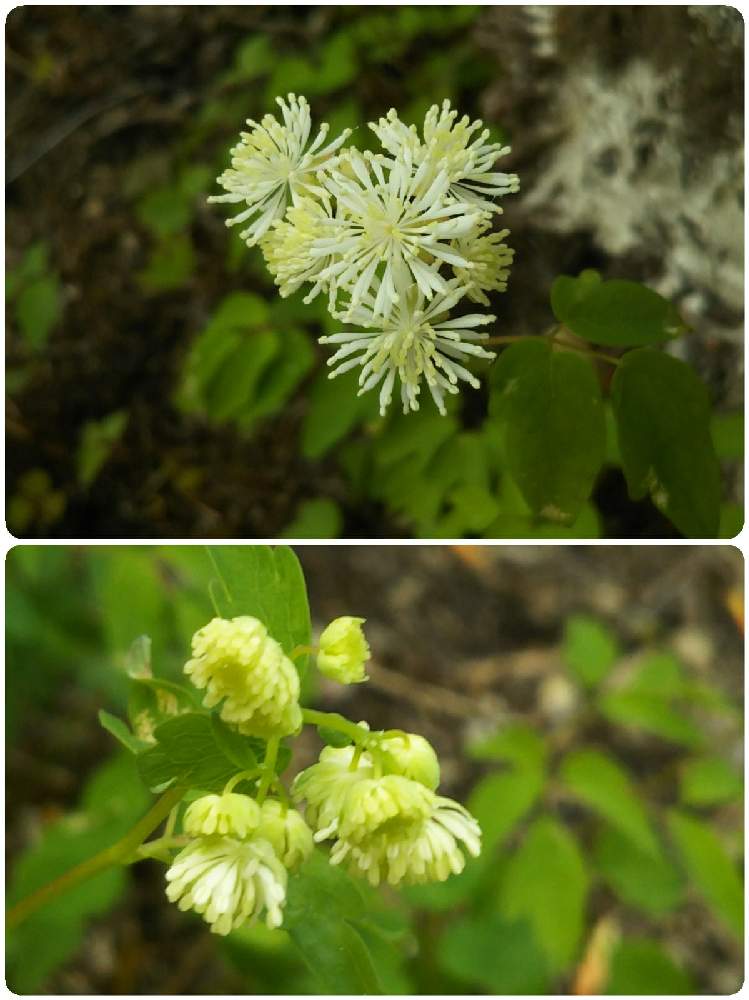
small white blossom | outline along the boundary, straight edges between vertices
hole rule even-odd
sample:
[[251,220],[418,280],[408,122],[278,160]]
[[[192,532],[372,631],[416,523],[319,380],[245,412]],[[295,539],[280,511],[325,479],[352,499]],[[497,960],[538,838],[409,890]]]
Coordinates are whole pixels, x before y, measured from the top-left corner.
[[276,220],[259,244],[270,272],[273,276],[282,298],[288,297],[306,283],[312,284],[312,289],[304,296],[304,302],[309,303],[323,290],[329,287],[334,296],[335,286],[322,276],[334,262],[336,258],[333,252],[323,256],[313,256],[310,251],[317,241],[327,238],[334,231],[339,220],[336,209],[331,206],[329,198],[325,197],[320,201],[304,196],[296,204],[289,207],[283,220]]
[[445,414],[444,393],[457,394],[459,379],[478,389],[479,381],[460,363],[470,357],[492,359],[496,355],[477,344],[488,335],[474,328],[495,321],[494,315],[469,315],[449,320],[448,312],[465,293],[460,281],[454,279],[427,304],[420,289],[414,286],[404,295],[387,320],[379,319],[370,294],[349,311],[349,319],[366,330],[348,330],[320,338],[320,342],[342,345],[327,363],[334,368],[330,377],[335,377],[361,364],[362,369],[359,379],[360,395],[382,383],[379,400],[381,414],[385,413],[391,399],[396,378],[400,379],[403,413],[420,408],[418,398],[423,377],[441,414]]
[[287,882],[286,870],[267,841],[258,839],[240,841],[229,837],[215,836],[196,839],[179,853],[166,873],[168,900],[178,903],[180,910],[192,909],[202,915],[214,933],[225,935],[247,921],[254,922],[264,913],[267,927],[280,927]]
[[349,128],[336,139],[323,147],[330,126],[323,122],[315,139],[308,145],[311,129],[311,119],[309,105],[304,97],[289,94],[286,101],[279,96],[276,100],[282,112],[283,124],[270,114],[265,115],[260,123],[247,119],[251,131],[241,133],[239,144],[231,150],[232,165],[218,178],[218,182],[228,193],[209,197],[210,202],[243,203],[248,206],[226,224],[231,226],[253,220],[239,236],[252,246],[267,232],[273,220],[282,218],[290,199],[294,204],[314,186],[314,175],[351,133]]
[[476,233],[455,241],[455,249],[472,265],[471,269],[455,265],[452,271],[465,289],[466,296],[472,301],[485,305],[489,305],[488,291],[505,291],[515,251],[505,244],[504,239],[510,234],[507,228],[497,232],[486,231],[486,227],[480,227]]
[[[329,257],[333,261],[320,273],[319,278],[333,283],[337,289],[349,293],[351,303],[349,314],[361,302],[371,298],[370,308],[375,317],[389,318],[399,300],[402,291],[414,282],[428,300],[436,293],[445,293],[448,285],[439,272],[440,261],[471,269],[471,264],[452,248],[451,241],[470,232],[479,222],[481,215],[475,207],[463,202],[448,202],[445,197],[450,183],[446,173],[441,171],[424,191],[422,185],[425,169],[415,169],[407,155],[386,165],[370,154],[365,156],[353,149],[320,175],[321,181],[343,211],[336,219],[331,216],[329,235],[313,240],[309,252],[312,257]],[[350,169],[345,174],[341,168],[343,164]]]
[[241,839],[245,838],[259,826],[262,812],[256,801],[246,795],[231,792],[220,795],[214,794],[203,796],[190,804],[187,809],[183,821],[183,828],[188,835],[195,836],[218,834],[235,836]]
[[265,738],[288,735],[299,730],[302,721],[299,703],[299,676],[293,664],[260,621],[250,616],[242,616],[230,620],[215,618],[193,635],[192,646],[193,657],[185,664],[184,671],[198,688],[205,690],[203,704],[209,709],[221,703],[220,715],[223,720],[236,726],[240,732]]

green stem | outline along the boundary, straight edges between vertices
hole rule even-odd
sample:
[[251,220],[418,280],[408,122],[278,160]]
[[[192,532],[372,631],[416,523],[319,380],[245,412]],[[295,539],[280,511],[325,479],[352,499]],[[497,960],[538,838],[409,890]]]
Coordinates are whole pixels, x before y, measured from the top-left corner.
[[537,339],[535,335],[501,335],[499,336],[491,336],[480,341],[481,345],[505,344],[510,343],[534,339]]
[[318,652],[318,647],[307,645],[298,645],[293,649],[289,655],[289,658],[293,661],[303,655],[316,655]]
[[[543,336],[549,341],[564,349],[568,350],[618,366],[622,360],[602,353],[590,350],[585,347],[580,347],[557,340],[561,327],[554,327]],[[505,335],[489,337],[481,341],[481,345],[498,345],[539,339],[538,335]]]
[[355,744],[364,744],[373,736],[370,731],[347,719],[338,713],[331,713],[305,708],[302,711],[303,722],[338,731],[350,737]]
[[222,794],[226,795],[232,792],[234,788],[239,783],[244,780],[252,780],[263,772],[263,767],[258,767],[253,769],[242,771],[233,776],[227,783],[224,788]]
[[263,765],[263,773],[258,787],[257,800],[258,804],[262,804],[272,783],[276,777],[275,768],[280,742],[280,737],[272,737],[268,740],[265,758]]
[[105,869],[125,861],[166,818],[174,807],[184,796],[185,789],[178,786],[166,791],[147,814],[117,843],[89,858],[51,882],[34,892],[10,908],[6,914],[6,926],[10,928],[18,925],[41,907],[67,890]]

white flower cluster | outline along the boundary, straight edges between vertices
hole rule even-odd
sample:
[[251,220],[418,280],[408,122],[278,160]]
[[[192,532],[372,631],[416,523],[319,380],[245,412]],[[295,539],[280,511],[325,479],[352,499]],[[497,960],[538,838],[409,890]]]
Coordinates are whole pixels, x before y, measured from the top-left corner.
[[503,242],[509,231],[493,231],[492,220],[503,211],[495,199],[518,190],[518,176],[494,170],[495,164],[510,149],[489,141],[489,131],[451,108],[448,100],[428,110],[421,131],[400,121],[395,109],[370,126],[383,148],[379,154],[342,147],[350,130],[325,146],[328,127],[323,124],[312,144],[308,101],[292,94],[278,100],[284,124],[267,114],[259,124],[248,120],[251,129],[232,152],[232,166],[218,180],[228,193],[209,200],[245,205],[229,225],[255,219],[240,235],[251,245],[259,244],[283,297],[310,285],[305,302],[326,291],[330,312],[347,327],[321,341],[339,346],[329,362],[333,377],[360,365],[360,394],[379,386],[380,411],[386,412],[398,379],[404,412],[418,409],[422,379],[443,414],[445,393],[456,394],[460,380],[476,387],[479,383],[465,365],[471,358],[494,358],[480,343],[488,335],[478,329],[496,318],[489,314],[472,314],[450,319],[449,312],[464,298],[486,306],[488,291],[505,289],[514,252]]

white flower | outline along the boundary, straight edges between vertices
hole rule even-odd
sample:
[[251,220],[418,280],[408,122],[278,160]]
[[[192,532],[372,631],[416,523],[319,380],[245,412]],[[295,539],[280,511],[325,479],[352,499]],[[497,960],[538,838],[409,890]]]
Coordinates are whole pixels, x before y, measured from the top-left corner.
[[198,689],[205,689],[203,704],[210,709],[222,701],[220,715],[224,721],[236,725],[240,732],[265,738],[286,735],[297,731],[301,725],[301,710],[299,706],[299,676],[293,664],[260,621],[250,616],[242,616],[230,620],[215,618],[193,635],[192,643],[193,658],[185,664],[184,670]]
[[282,218],[290,198],[294,205],[302,195],[314,187],[314,175],[350,134],[350,129],[345,130],[337,139],[323,147],[329,126],[323,122],[315,139],[308,145],[311,129],[310,108],[305,98],[289,94],[286,102],[282,97],[275,98],[282,112],[283,124],[270,114],[265,115],[260,123],[247,119],[251,131],[241,133],[239,144],[231,150],[232,164],[218,179],[218,183],[229,193],[210,197],[210,202],[244,203],[248,206],[226,224],[233,225],[255,218],[239,235],[252,246],[266,233],[274,219]]
[[418,397],[422,378],[426,381],[437,408],[445,415],[444,393],[457,393],[459,379],[478,389],[479,382],[460,362],[471,356],[490,360],[496,355],[475,343],[488,336],[473,328],[495,321],[494,315],[469,315],[448,320],[448,311],[465,293],[459,280],[453,280],[426,305],[420,289],[413,286],[395,307],[389,319],[379,320],[370,294],[350,310],[350,317],[354,324],[369,328],[364,331],[346,330],[336,334],[320,338],[320,342],[342,345],[327,363],[332,366],[337,365],[329,377],[335,377],[361,364],[360,395],[381,383],[380,412],[385,413],[391,399],[396,377],[400,380],[404,414],[419,407]]
[[303,299],[305,303],[311,302],[320,292],[332,284],[320,277],[336,259],[333,253],[324,256],[311,256],[311,249],[315,242],[328,236],[338,222],[337,211],[332,208],[327,194],[321,201],[306,197],[300,198],[296,204],[289,207],[284,219],[275,221],[271,228],[259,242],[267,266],[279,288],[280,295],[284,298],[294,293],[305,283],[312,283],[312,288]]
[[293,869],[303,862],[312,852],[314,844],[312,831],[302,816],[297,810],[288,807],[275,799],[266,799],[261,806],[261,823],[256,835],[268,841],[287,869]]
[[488,305],[490,300],[485,293],[489,291],[505,291],[515,251],[505,244],[504,240],[509,234],[509,229],[504,229],[497,232],[485,231],[482,226],[473,234],[456,240],[454,244],[456,250],[473,265],[469,270],[457,265],[453,267],[454,274],[464,287],[468,298],[475,302]]
[[211,925],[212,932],[225,935],[248,920],[254,923],[264,912],[267,927],[280,927],[287,882],[286,870],[267,841],[258,839],[240,841],[229,837],[214,836],[195,840],[179,853],[166,873],[168,900],[178,903],[180,910],[194,909]]
[[460,202],[468,202],[490,212],[502,212],[501,207],[486,197],[495,197],[519,191],[518,175],[492,171],[497,160],[511,151],[498,143],[488,143],[489,130],[485,129],[474,139],[474,135],[483,125],[481,119],[471,123],[467,115],[457,121],[457,110],[451,109],[449,100],[444,100],[441,106],[433,105],[425,115],[422,142],[414,125],[407,128],[400,120],[395,109],[391,109],[387,116],[369,124],[386,150],[394,157],[402,156],[406,152],[418,168],[423,171],[423,182],[427,184],[437,171],[445,171],[448,177],[450,195]]
[[322,632],[319,643],[319,651],[316,662],[318,669],[326,676],[342,684],[360,683],[367,680],[364,664],[370,656],[370,650],[361,627],[365,619],[348,616],[342,616],[332,621]]
[[292,794],[296,802],[306,800],[305,818],[315,831],[314,840],[319,842],[335,835],[347,794],[352,787],[374,775],[374,765],[368,752],[361,753],[354,765],[356,751],[353,746],[341,748],[326,747],[322,751],[318,762],[298,774],[292,784]]
[[190,804],[187,809],[183,821],[183,828],[188,835],[195,836],[218,834],[235,836],[241,839],[245,838],[259,826],[261,815],[260,808],[255,800],[246,795],[231,792],[220,795],[214,794],[203,796]]
[[436,795],[422,784],[400,776],[390,775],[353,788],[347,797],[340,822],[340,835],[331,849],[330,860],[332,864],[345,863],[353,873],[365,876],[372,885],[377,885],[384,879],[390,884],[443,881],[453,874],[459,874],[465,866],[464,850],[477,857],[481,848],[481,831],[477,822],[464,807],[448,798]]
[[447,286],[438,269],[441,261],[469,268],[473,266],[451,247],[451,241],[471,231],[482,217],[477,209],[467,203],[446,201],[450,181],[444,171],[438,174],[425,190],[421,190],[425,168],[414,168],[407,154],[386,165],[370,154],[365,156],[353,149],[320,175],[321,180],[342,211],[336,219],[330,218],[330,234],[312,241],[309,253],[314,257],[331,257],[333,262],[320,273],[319,278],[333,283],[336,289],[349,292],[352,309],[371,296],[370,308],[374,316],[389,317],[404,290],[415,282],[423,295],[429,299],[437,292],[445,293]]

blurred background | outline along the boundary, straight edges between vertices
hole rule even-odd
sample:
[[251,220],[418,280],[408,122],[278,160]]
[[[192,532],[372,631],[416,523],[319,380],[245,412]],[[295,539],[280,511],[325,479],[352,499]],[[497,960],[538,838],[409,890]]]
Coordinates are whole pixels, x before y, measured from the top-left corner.
[[[296,548],[307,579],[315,637],[333,616],[362,615],[373,653],[369,683],[348,688],[307,682],[305,702],[383,727],[399,727],[424,734],[440,753],[443,792],[466,802],[483,823],[484,853],[444,885],[380,893],[389,935],[370,942],[388,993],[733,994],[742,982],[743,846],[743,564],[739,551],[726,547],[310,547]],[[214,615],[207,591],[213,572],[203,547],[29,547],[12,549],[6,564],[6,844],[11,898],[115,841],[146,810],[149,799],[128,758],[96,721],[98,709],[124,714],[128,649],[144,632],[152,637],[154,674],[176,679],[187,656],[192,633]],[[7,982],[18,993],[89,994],[311,993],[316,987],[283,934],[245,928],[219,940],[196,918],[165,902],[162,865],[148,862],[99,876],[26,922],[9,939]],[[290,774],[314,761],[321,747],[315,731],[306,729],[295,745]]]
[[[205,204],[247,118],[273,111],[276,94],[303,92],[333,133],[350,124],[361,147],[372,137],[365,124],[395,106],[407,122],[446,97],[514,147],[506,166],[521,176],[521,194],[504,201],[516,259],[508,290],[495,301],[500,333],[543,331],[551,320],[547,294],[554,276],[595,266],[605,275],[645,281],[677,303],[693,332],[673,346],[705,379],[716,409],[713,435],[726,472],[722,536],[732,537],[741,525],[743,232],[743,22],[728,6],[441,6],[21,6],[10,13],[6,29],[7,223],[7,478],[9,527],[18,537],[397,537],[526,536],[549,529],[528,524],[518,533],[519,497],[504,487],[500,466],[475,459],[496,450],[484,432],[487,390],[464,392],[445,420],[430,413],[379,420],[369,398],[356,402],[352,377],[329,383],[316,339],[329,322],[322,304],[279,299],[259,257],[223,226],[223,207]],[[575,536],[669,537],[674,531],[649,502],[630,503],[614,448]]]

